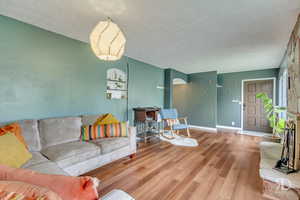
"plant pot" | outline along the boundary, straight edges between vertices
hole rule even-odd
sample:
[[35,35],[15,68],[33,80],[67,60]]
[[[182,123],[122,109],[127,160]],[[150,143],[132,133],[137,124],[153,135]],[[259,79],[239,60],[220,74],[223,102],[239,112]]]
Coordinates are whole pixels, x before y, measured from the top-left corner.
[[277,143],[281,143],[281,137],[276,136],[272,135],[265,135],[261,138],[263,138],[263,141],[272,142]]

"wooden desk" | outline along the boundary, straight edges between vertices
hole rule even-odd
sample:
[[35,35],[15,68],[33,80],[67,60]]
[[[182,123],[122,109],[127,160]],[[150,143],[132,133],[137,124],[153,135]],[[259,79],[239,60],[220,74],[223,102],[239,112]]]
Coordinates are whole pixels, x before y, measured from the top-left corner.
[[137,137],[142,138],[146,144],[148,138],[149,140],[151,137],[155,137],[159,135],[160,129],[160,125],[158,121],[158,115],[160,111],[160,108],[154,107],[139,107],[137,108],[133,108],[134,112],[134,123],[137,129]]

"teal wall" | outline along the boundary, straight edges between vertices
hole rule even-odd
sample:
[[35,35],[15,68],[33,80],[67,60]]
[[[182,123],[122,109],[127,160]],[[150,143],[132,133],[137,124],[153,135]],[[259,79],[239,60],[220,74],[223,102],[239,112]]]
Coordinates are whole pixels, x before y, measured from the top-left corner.
[[163,108],[164,98],[164,91],[162,88],[164,85],[164,70],[142,62],[133,59],[129,59],[130,70],[129,91],[129,106],[130,112],[129,119],[133,120],[133,114],[132,108],[136,107],[155,106]]
[[184,81],[188,82],[188,75],[186,74],[173,69],[172,69],[168,68],[170,69],[165,69],[165,79],[164,83],[165,89],[164,94],[165,92],[164,107],[167,108],[172,108],[173,106],[173,98],[174,94],[173,89],[173,81],[175,78],[179,78],[184,80]]
[[[271,69],[252,71],[242,72],[230,73],[218,74],[218,83],[224,87],[216,89],[218,90],[217,101],[218,109],[218,125],[228,126],[232,126],[232,122],[235,122],[235,127],[241,127],[241,106],[237,103],[233,103],[232,100],[241,100],[241,84],[243,79],[252,79],[261,78],[278,77],[278,68]],[[278,78],[277,80],[277,87],[278,85]],[[278,92],[276,94],[278,95]],[[277,89],[278,90],[278,86]]]
[[131,108],[137,106],[163,106],[164,91],[156,88],[164,84],[164,70],[156,67],[130,58],[124,57],[119,61],[115,62],[103,62],[96,58],[90,48],[89,44],[68,38],[3,16],[0,16],[0,103],[0,122],[10,121],[24,119],[36,119],[63,116],[72,116],[84,114],[112,113],[122,120],[126,120],[127,116],[127,100],[106,100],[106,70],[111,67],[115,67],[126,71],[127,61],[129,65],[129,117],[132,118],[132,112]]
[[217,75],[216,71],[212,71],[214,72],[194,73],[188,75],[188,84],[182,85],[175,85],[173,90],[174,94],[173,107],[177,109],[180,116],[187,116],[188,118],[189,124],[199,126],[212,127],[216,127],[217,117],[217,88],[216,90]]
[[[190,124],[194,125],[210,127],[214,127],[217,125],[241,127],[241,105],[237,103],[233,103],[232,100],[241,100],[241,84],[243,79],[249,79],[276,77],[277,81],[276,85],[278,86],[278,76],[279,68],[271,69],[252,71],[218,74],[215,72],[202,73],[188,74],[189,83],[185,85],[175,85],[173,91],[173,107],[176,108],[181,116],[188,116]],[[216,82],[224,87],[216,88]],[[277,86],[276,98],[278,101],[278,88]],[[235,121],[235,125],[231,124]]]

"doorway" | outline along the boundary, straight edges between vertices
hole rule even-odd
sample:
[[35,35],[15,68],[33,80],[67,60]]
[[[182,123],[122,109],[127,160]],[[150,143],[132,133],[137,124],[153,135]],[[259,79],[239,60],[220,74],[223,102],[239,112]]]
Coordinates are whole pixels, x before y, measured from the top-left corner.
[[273,99],[273,104],[275,104],[275,94],[276,78],[268,78],[264,79],[244,80],[242,82],[242,129],[245,130],[263,132],[268,133],[272,133],[272,129],[268,120],[261,100],[256,98],[256,94],[262,92],[268,94],[269,98]]
[[172,108],[176,108],[178,112],[179,116],[187,116],[188,113],[187,112],[188,109],[187,104],[188,103],[187,98],[187,82],[184,80],[179,78],[175,78],[174,80],[173,78],[173,86],[172,84],[173,89],[172,104]]

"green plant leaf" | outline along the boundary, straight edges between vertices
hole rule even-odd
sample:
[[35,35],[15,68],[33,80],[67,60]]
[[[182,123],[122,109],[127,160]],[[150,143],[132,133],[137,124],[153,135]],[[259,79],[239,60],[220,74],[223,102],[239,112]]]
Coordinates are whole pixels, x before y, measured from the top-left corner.
[[262,98],[266,96],[266,94],[264,93],[257,93],[256,96],[256,98]]
[[263,99],[263,104],[266,105],[274,105],[272,103],[272,99],[266,98],[267,99]]
[[286,128],[285,127],[285,120],[283,119],[279,119],[278,123],[278,127],[282,129]]
[[281,113],[286,111],[286,110],[275,108],[274,111],[276,113]]
[[273,129],[275,127],[276,119],[274,115],[273,115],[269,117],[270,125]]
[[267,104],[265,105],[264,106],[264,107],[266,111],[267,112],[268,112],[273,109],[273,105]]
[[275,110],[282,112],[286,111],[286,108],[285,107],[281,107],[277,106],[276,105]]
[[267,118],[268,118],[272,117],[270,116],[273,115],[273,110],[269,110],[271,111],[267,112]]
[[283,133],[284,131],[284,129],[279,127],[277,127],[276,130],[277,133]]

